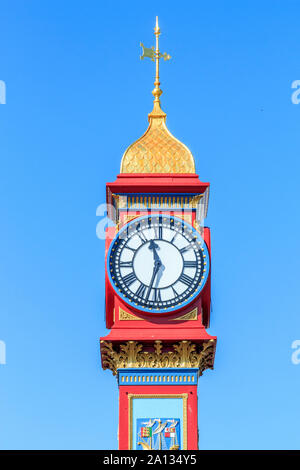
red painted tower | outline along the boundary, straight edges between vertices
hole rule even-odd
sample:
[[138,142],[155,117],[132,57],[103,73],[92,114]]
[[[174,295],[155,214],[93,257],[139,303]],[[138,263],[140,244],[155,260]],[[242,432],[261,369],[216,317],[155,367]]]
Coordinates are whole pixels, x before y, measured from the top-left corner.
[[194,159],[189,149],[172,135],[166,127],[166,116],[160,105],[159,58],[167,60],[171,57],[159,51],[158,42],[160,32],[157,20],[155,30],[156,48],[143,48],[143,58],[148,57],[156,62],[156,72],[153,110],[149,115],[149,125],[144,135],[130,146],[123,155],[120,173],[115,182],[107,184],[108,215],[116,225],[106,230],[106,326],[111,332],[100,341],[103,369],[109,368],[117,376],[119,389],[119,449],[138,449],[142,450],[159,449],[169,450],[198,448],[197,398],[197,383],[204,370],[213,367],[216,343],[216,337],[210,336],[205,329],[209,327],[210,315],[211,278],[210,271],[210,231],[204,224],[208,206],[209,184],[201,182],[195,171]]

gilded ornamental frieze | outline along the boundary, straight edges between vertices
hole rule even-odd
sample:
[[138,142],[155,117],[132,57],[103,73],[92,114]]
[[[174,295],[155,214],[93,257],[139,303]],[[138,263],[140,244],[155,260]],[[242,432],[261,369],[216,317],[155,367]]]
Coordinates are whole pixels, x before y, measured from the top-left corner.
[[114,345],[111,342],[101,341],[101,351],[103,368],[112,370],[115,376],[119,368],[199,368],[199,375],[202,375],[204,370],[213,368],[215,350],[216,342],[212,339],[201,344],[197,344],[186,340],[171,344],[166,344],[161,341],[155,341],[152,345],[146,346],[135,341],[128,341],[124,344]]

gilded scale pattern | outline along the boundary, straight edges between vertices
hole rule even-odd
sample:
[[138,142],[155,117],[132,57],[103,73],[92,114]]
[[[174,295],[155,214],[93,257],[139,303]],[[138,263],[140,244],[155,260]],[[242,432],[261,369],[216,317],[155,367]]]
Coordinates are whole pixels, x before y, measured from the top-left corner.
[[152,117],[149,114],[150,123],[148,128],[144,135],[130,146],[124,153],[121,164],[121,173],[195,173],[195,164],[193,156],[189,149],[172,135],[167,128],[165,121],[165,116],[163,112],[160,116]]

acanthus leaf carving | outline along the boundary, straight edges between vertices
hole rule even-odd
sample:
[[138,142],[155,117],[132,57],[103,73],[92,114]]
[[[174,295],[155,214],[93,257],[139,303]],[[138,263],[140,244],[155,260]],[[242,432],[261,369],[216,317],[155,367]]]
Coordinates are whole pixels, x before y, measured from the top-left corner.
[[203,371],[209,368],[213,368],[215,348],[215,340],[211,340],[198,344],[185,340],[169,345],[157,340],[151,346],[147,346],[147,351],[144,351],[144,346],[136,341],[129,341],[114,348],[112,343],[104,341],[101,342],[101,348],[103,368],[112,370],[115,376],[119,368],[199,368],[199,375],[202,375]]

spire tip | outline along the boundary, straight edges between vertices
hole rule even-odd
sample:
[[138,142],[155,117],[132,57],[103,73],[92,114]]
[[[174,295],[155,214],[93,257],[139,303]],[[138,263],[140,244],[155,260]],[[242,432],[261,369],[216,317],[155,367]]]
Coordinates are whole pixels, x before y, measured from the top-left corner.
[[159,29],[158,16],[156,16],[156,21],[155,32],[159,32]]

